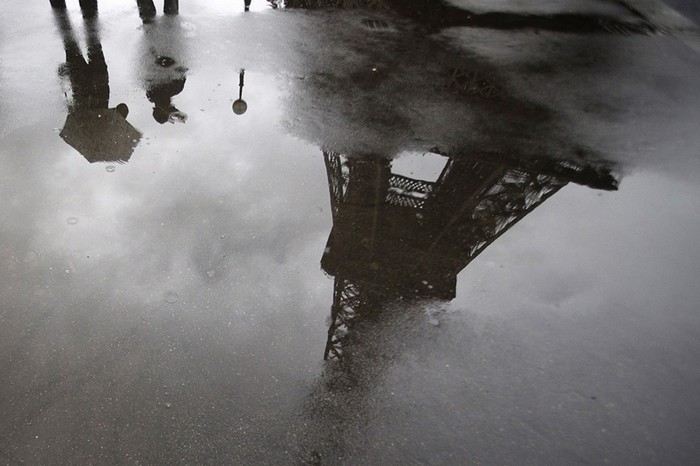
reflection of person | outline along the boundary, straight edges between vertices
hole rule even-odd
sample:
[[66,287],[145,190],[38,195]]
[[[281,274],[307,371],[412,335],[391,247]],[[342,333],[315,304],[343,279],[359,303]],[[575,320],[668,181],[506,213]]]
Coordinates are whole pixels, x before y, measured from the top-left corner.
[[[79,4],[82,11],[84,17],[92,17],[96,16],[97,12],[97,0],[79,0]],[[65,10],[66,7],[65,0],[50,0],[50,5],[55,9],[61,10]]]
[[69,81],[72,97],[69,107],[70,112],[93,109],[108,109],[109,95],[109,85],[108,70],[100,41],[97,21],[96,17],[89,17],[85,19],[87,54],[87,60],[84,58],[65,9],[56,9],[55,13],[66,55],[66,61],[59,69],[60,76]]
[[[144,19],[144,33],[141,57],[141,78],[148,99],[153,105],[153,118],[159,123],[174,122],[185,122],[188,116],[176,108],[172,102],[173,97],[181,93],[185,87],[187,68],[185,64],[184,53],[181,41],[182,33],[179,18],[173,14],[177,12],[177,2],[166,2],[166,16],[160,17],[157,21],[153,15]],[[151,0],[145,2],[139,0],[139,8],[142,13],[141,6],[144,2],[153,5]],[[169,5],[174,6],[175,11],[170,10],[172,14],[167,14]]]
[[[152,0],[137,0],[137,5],[139,12],[139,14],[144,23],[152,22],[156,14],[156,8]],[[164,0],[163,14],[170,15],[178,14],[179,10],[179,0]]]
[[68,101],[68,116],[60,135],[66,142],[80,152],[89,162],[106,161],[127,162],[140,138],[140,133],[126,121],[129,110],[126,104],[122,103],[112,109],[108,109],[110,96],[108,70],[100,40],[96,15],[86,15],[83,9],[87,54],[87,60],[83,55],[65,8],[55,8],[54,13],[65,51],[66,61],[59,68],[59,74],[63,81],[68,83],[70,94]]

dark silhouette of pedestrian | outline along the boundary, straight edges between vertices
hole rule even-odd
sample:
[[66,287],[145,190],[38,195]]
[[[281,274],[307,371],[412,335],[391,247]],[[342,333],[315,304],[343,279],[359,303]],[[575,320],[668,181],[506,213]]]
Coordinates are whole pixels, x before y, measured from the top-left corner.
[[70,98],[66,92],[68,100],[68,116],[60,135],[63,140],[77,150],[91,163],[111,161],[122,163],[128,161],[141,136],[140,132],[126,121],[129,110],[127,104],[121,103],[114,108],[109,109],[109,100],[110,94],[108,70],[99,35],[99,27],[96,15],[88,14],[83,9],[87,58],[83,54],[65,8],[55,8],[54,15],[64,47],[66,61],[59,68],[59,76],[68,83],[70,90]]
[[[182,30],[179,17],[171,14],[158,18],[147,16],[142,18],[144,22],[140,56],[140,74],[147,98],[153,105],[153,118],[159,123],[184,123],[188,116],[173,105],[173,98],[182,92],[186,82],[187,68],[184,48],[182,44]],[[153,3],[149,0],[145,3]],[[144,3],[140,0],[139,4]]]
[[[79,0],[79,4],[82,11],[84,17],[97,17],[97,8],[98,10],[97,0]],[[59,10],[66,10],[66,5],[65,0],[50,0],[50,4],[52,8]]]
[[[139,11],[139,15],[144,23],[152,22],[156,15],[157,11],[153,0],[137,0],[137,6]],[[179,13],[179,0],[164,0],[163,13],[167,15],[175,15]]]
[[66,60],[59,69],[59,75],[69,81],[72,97],[68,107],[72,111],[92,109],[108,108],[109,96],[109,85],[108,70],[100,40],[97,19],[94,15],[84,19],[84,24],[86,32],[87,60],[83,55],[69,19],[67,12],[63,9],[57,9],[55,15],[65,50]]

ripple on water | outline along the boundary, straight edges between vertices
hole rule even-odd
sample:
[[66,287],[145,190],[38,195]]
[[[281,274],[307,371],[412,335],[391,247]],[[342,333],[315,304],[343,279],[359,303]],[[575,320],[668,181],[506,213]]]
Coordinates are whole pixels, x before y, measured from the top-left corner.
[[41,253],[39,251],[31,249],[21,256],[17,256],[14,258],[16,263],[21,264],[30,264],[35,263],[39,261],[41,257]]
[[178,301],[179,297],[178,293],[173,292],[169,292],[165,295],[164,299],[167,303],[172,304],[176,303]]
[[68,217],[67,220],[66,220],[69,225],[74,225],[78,223],[79,221],[80,220],[76,217]]
[[107,172],[114,172],[116,168],[114,165],[109,165],[105,168]]

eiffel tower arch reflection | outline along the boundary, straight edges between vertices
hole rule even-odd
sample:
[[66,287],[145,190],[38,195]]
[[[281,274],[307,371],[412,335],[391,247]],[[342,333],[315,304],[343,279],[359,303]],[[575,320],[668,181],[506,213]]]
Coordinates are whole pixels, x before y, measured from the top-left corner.
[[516,160],[504,158],[439,155],[445,158],[444,166],[436,181],[415,179],[392,172],[392,160],[378,157],[351,157],[329,151],[323,152],[328,181],[333,225],[321,262],[324,271],[334,277],[334,293],[324,359],[342,359],[352,337],[352,329],[356,321],[381,309],[381,302],[395,298],[452,300],[456,294],[457,274],[509,229],[570,182],[606,190],[616,190],[618,181],[605,166],[553,159]]

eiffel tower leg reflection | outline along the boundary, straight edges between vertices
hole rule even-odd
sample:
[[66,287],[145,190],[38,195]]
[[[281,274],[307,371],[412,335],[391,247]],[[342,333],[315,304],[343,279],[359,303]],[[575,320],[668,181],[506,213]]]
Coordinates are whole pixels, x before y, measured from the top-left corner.
[[383,300],[389,301],[397,297],[410,300],[423,299],[452,300],[456,293],[456,278],[459,272],[508,230],[571,181],[600,189],[617,189],[617,179],[606,169],[581,162],[561,161],[546,159],[522,161],[516,158],[464,156],[446,157],[446,164],[436,181],[420,180],[392,173],[390,160],[377,157],[348,157],[329,151],[323,151],[329,188],[333,225],[321,262],[323,270],[335,277],[334,295],[324,359],[343,358],[355,320],[367,315],[369,310],[380,312]]

